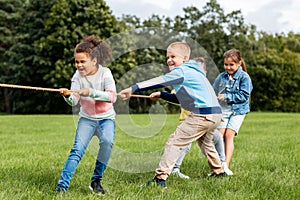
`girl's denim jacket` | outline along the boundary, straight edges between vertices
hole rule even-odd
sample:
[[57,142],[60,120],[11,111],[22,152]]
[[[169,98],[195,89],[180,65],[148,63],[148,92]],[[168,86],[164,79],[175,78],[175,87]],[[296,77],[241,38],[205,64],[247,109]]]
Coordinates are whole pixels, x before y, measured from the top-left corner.
[[218,75],[214,82],[213,87],[217,95],[220,94],[224,94],[225,103],[220,101],[221,109],[231,107],[231,111],[232,110],[234,115],[241,115],[250,112],[250,108],[249,103],[250,95],[253,88],[250,76],[244,71],[243,71],[241,65],[231,79],[230,76],[226,71]]

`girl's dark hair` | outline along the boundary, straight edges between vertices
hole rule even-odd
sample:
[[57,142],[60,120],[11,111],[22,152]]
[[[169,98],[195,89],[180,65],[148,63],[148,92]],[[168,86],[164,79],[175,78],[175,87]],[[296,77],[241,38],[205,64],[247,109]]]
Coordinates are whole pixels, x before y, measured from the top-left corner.
[[236,49],[233,49],[226,51],[223,56],[224,59],[230,58],[234,60],[233,61],[237,63],[241,61],[241,66],[243,70],[243,71],[247,72],[246,64],[245,63],[243,59],[240,51]]
[[95,36],[88,36],[82,40],[82,42],[76,45],[74,53],[85,53],[89,54],[90,58],[93,59],[96,57],[97,59],[97,63],[101,65],[103,65],[105,62],[106,61],[110,59],[112,54],[111,50],[108,44],[105,42],[101,40],[100,40]]

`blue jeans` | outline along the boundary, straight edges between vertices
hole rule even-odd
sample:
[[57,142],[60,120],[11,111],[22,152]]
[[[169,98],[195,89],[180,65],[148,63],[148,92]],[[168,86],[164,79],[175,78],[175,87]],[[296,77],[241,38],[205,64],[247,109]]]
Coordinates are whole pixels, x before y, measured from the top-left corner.
[[79,120],[74,143],[73,147],[63,168],[60,178],[58,182],[58,188],[67,188],[70,186],[70,182],[75,171],[78,165],[84,154],[89,143],[94,135],[98,136],[100,147],[98,153],[94,171],[92,178],[92,180],[102,180],[102,177],[105,170],[111,154],[114,140],[115,127],[115,123],[113,119],[94,120],[90,120],[85,118],[80,118]]

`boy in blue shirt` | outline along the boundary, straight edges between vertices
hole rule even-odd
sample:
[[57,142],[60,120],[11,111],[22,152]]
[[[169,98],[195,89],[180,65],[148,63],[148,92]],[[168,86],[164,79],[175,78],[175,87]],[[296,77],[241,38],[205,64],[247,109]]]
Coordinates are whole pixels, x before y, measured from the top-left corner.
[[[213,138],[213,142],[218,153],[220,159],[222,163],[224,170],[225,171],[227,175],[233,175],[233,172],[228,168],[225,157],[225,153],[223,136],[219,130],[215,130]],[[186,148],[184,149],[175,164],[171,174],[173,174],[181,178],[185,179],[189,179],[190,177],[182,173],[181,174],[180,168],[183,160],[185,156],[190,149],[192,144],[191,144]],[[155,92],[151,94],[150,95],[150,99],[155,101],[161,98],[167,101],[174,103],[178,103],[178,100],[176,99],[176,95],[172,92],[173,93],[163,92]],[[202,57],[198,57],[191,59],[193,60],[201,63],[201,66],[205,74],[207,73],[205,59]],[[180,123],[185,120],[185,119],[190,113],[191,112],[181,108],[181,111],[179,119]],[[214,173],[210,173],[208,176],[214,175]],[[176,100],[175,102],[172,101]]]
[[[186,43],[180,42],[176,42],[169,45],[167,49],[167,63],[170,69],[172,69],[169,73],[143,82],[138,83],[126,89],[122,90],[119,94],[123,100],[129,99],[132,93],[169,86],[173,86],[176,92],[176,97],[182,108],[191,112],[185,120],[178,126],[173,134],[171,134],[166,144],[163,155],[161,159],[158,167],[155,171],[155,177],[147,183],[149,184],[154,183],[165,188],[166,186],[166,181],[182,151],[194,141],[197,141],[202,153],[207,157],[209,165],[215,176],[223,176],[227,174],[225,173],[217,152],[212,141],[214,132],[220,123],[221,122],[222,114],[221,109],[214,91],[205,74],[199,65],[201,65],[201,63],[194,61],[189,61],[190,49]],[[173,68],[172,66],[178,66]]]

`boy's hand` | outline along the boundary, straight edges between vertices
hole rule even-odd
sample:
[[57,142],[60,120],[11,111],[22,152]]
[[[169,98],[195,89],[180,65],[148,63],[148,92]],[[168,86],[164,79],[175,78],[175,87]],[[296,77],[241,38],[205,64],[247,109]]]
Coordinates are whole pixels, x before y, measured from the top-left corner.
[[149,95],[151,100],[156,101],[160,98],[161,92],[155,92]]
[[128,88],[127,88],[119,92],[118,95],[120,95],[120,97],[124,100],[126,100],[131,96],[132,92],[132,88],[130,87]]
[[60,88],[59,91],[61,96],[68,97],[70,96],[71,92],[71,91],[66,88]]

